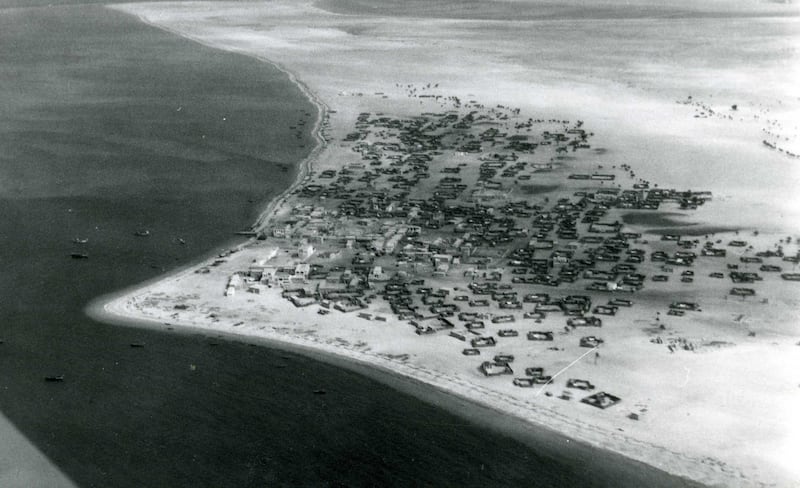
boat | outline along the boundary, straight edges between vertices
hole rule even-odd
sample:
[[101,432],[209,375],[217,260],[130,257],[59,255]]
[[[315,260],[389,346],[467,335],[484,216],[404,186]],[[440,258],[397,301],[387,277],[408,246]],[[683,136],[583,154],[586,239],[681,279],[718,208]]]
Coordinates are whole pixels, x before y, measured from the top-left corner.
[[316,389],[318,390],[313,390],[313,393],[319,395],[323,395],[327,393],[326,390],[322,389]]
[[64,379],[64,375],[54,375],[50,376],[46,376],[44,381],[51,382],[62,382]]
[[136,231],[134,234],[135,236],[140,237],[146,237],[150,235],[150,231],[145,229],[145,230]]
[[83,244],[88,243],[89,239],[87,238],[75,238],[71,241],[74,243],[79,244]]
[[178,238],[178,243],[185,246],[186,242],[184,239],[180,238]]
[[132,342],[134,343],[130,343],[130,347],[135,348],[141,348],[145,347],[145,343],[143,342]]
[[89,255],[85,253],[81,253],[75,252],[70,254],[73,259],[88,259],[89,257]]

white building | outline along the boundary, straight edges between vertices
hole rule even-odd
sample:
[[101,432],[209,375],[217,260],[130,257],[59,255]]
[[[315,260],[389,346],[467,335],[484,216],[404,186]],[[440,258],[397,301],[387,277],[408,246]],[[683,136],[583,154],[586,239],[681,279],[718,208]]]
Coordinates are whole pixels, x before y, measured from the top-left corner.
[[372,268],[369,277],[370,281],[378,282],[379,281],[388,281],[389,277],[383,270],[381,266],[376,266]]
[[306,279],[310,271],[310,265],[307,263],[298,263],[295,267],[293,276],[298,279]]
[[303,243],[298,249],[298,253],[301,259],[309,259],[313,255],[316,250],[312,244],[308,243]]

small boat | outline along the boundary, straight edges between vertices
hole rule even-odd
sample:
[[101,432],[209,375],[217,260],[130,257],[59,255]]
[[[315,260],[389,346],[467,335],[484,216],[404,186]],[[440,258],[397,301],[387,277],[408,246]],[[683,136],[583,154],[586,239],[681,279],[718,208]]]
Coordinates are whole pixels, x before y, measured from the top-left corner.
[[313,390],[313,393],[317,395],[323,395],[327,393],[326,390],[322,389],[316,389],[318,390]]
[[89,239],[87,238],[75,238],[71,241],[74,243],[79,244],[83,244],[88,243]]
[[186,245],[186,241],[184,239],[180,238],[178,238],[178,243],[182,245]]
[[89,255],[85,253],[81,253],[75,252],[76,253],[71,253],[71,257],[74,259],[88,259],[89,257]]
[[134,343],[130,343],[130,347],[133,348],[143,348],[145,347],[145,343],[143,342],[132,342]]
[[150,231],[145,229],[145,230],[136,231],[134,234],[135,236],[140,237],[146,237],[150,235]]
[[62,382],[64,379],[64,375],[54,375],[50,376],[46,376],[44,381],[51,382]]

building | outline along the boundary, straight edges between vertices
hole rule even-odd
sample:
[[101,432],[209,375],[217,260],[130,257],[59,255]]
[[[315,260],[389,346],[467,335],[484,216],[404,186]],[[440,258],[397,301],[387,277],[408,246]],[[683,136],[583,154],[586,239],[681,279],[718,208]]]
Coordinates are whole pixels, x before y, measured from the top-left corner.
[[310,265],[307,263],[299,263],[295,266],[293,276],[293,280],[306,280],[310,271]]
[[305,242],[299,246],[298,250],[298,254],[301,259],[305,260],[310,258],[314,253],[316,249],[311,243]]
[[369,280],[375,282],[388,281],[389,277],[383,270],[381,266],[374,266],[370,272],[369,276]]
[[290,237],[292,233],[292,228],[291,224],[287,224],[283,225],[278,225],[272,229],[272,233],[273,237],[280,238]]

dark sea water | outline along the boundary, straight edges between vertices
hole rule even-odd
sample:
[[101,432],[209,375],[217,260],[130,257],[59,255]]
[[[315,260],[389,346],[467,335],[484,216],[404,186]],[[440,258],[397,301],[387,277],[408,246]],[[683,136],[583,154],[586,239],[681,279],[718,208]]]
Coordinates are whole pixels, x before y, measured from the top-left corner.
[[[297,139],[290,125],[315,117],[314,108],[280,71],[250,58],[216,51],[173,36],[97,5],[0,10],[0,340],[0,409],[32,443],[81,487],[467,486],[685,486],[659,472],[586,450],[578,457],[565,456],[506,437],[348,369],[282,351],[193,335],[181,335],[101,324],[88,319],[82,310],[93,298],[155,276],[225,245],[235,231],[249,226],[263,204],[291,183],[296,163],[312,148],[309,133]],[[44,376],[65,374],[64,383],[45,383]],[[70,259],[71,252],[88,252],[89,260]],[[150,237],[133,236],[141,228],[151,231]],[[146,348],[130,348],[130,342],[146,342]],[[73,238],[89,238],[85,245],[71,243]],[[328,395],[312,394],[323,387]]]

